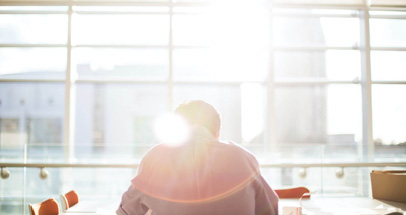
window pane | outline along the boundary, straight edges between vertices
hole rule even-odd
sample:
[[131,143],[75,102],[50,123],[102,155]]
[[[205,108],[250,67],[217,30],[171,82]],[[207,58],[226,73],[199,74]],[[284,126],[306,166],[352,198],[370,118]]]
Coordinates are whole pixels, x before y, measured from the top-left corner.
[[360,77],[360,55],[359,51],[333,50],[329,50],[325,51],[298,51],[294,52],[290,51],[283,51],[275,52],[274,57],[275,78],[309,78],[313,77],[320,78],[324,78],[334,80],[353,80]]
[[19,162],[23,161],[25,151],[23,150],[27,144],[27,154],[29,161],[39,161],[43,162],[59,160],[63,159],[62,143],[63,133],[64,109],[64,85],[57,83],[0,83],[0,142],[2,158],[6,158],[9,162],[14,161]]
[[372,80],[406,80],[406,74],[405,70],[406,66],[406,52],[394,51],[371,51],[372,76]]
[[402,19],[382,19],[370,18],[370,26],[371,46],[387,46],[402,47],[406,46],[406,20]]
[[315,143],[326,144],[326,146],[346,146],[344,145],[354,146],[362,140],[361,89],[356,85],[327,85],[316,86],[277,87],[275,91],[276,139],[278,143],[285,144],[302,144]]
[[107,77],[112,79],[117,78],[132,78],[142,80],[166,80],[168,73],[168,51],[165,49],[134,49],[94,48],[75,48],[73,51],[73,57],[79,77],[80,78],[92,78]]
[[264,154],[264,143],[265,109],[265,90],[261,85],[253,84],[243,84],[241,85],[228,86],[220,85],[178,85],[174,87],[174,104],[176,106],[188,100],[196,100],[194,99],[204,100],[212,104],[219,112],[221,116],[221,124],[220,139],[228,141],[232,141],[243,145],[253,153],[262,158]]
[[22,14],[0,14],[0,43],[19,43],[26,43],[33,44],[37,43],[44,44],[66,44],[67,40],[67,15],[54,15],[46,14],[42,15]]
[[184,81],[188,80],[201,81],[265,81],[268,70],[269,60],[269,53],[267,49],[261,48],[246,48],[242,51],[241,49],[225,48],[202,49],[175,49],[173,54],[174,70],[174,80],[179,80]]
[[73,44],[125,44],[148,45],[167,45],[169,40],[169,15],[115,15],[84,15],[74,14],[73,19]]
[[299,18],[289,17],[274,17],[274,41],[275,45],[284,46],[308,46],[312,45],[325,46],[341,46],[350,47],[359,42],[359,19],[355,18],[342,18],[320,17],[322,18],[314,17],[303,17]]
[[104,84],[78,84],[77,89],[75,135],[76,151],[75,157],[86,161],[96,159],[106,159],[110,161],[118,161],[140,159],[145,152],[154,145],[158,143],[153,132],[152,123],[157,116],[168,111],[168,94],[166,85]]
[[[174,45],[207,46],[223,46],[232,47],[259,46],[263,47],[269,45],[270,32],[269,11],[261,4],[257,2],[250,2],[250,4],[243,4],[236,2],[231,6],[219,3],[207,8],[205,12],[201,10],[196,14],[175,14],[173,17],[173,41]],[[185,8],[175,8],[176,11],[185,11]],[[187,10],[192,10],[193,13],[193,8]]]
[[[372,89],[373,113],[373,124],[374,140],[375,144],[382,145],[394,145],[401,144],[404,146],[406,143],[406,100],[403,98],[406,93],[406,86],[402,85],[374,85]],[[405,151],[398,150],[400,151],[394,151],[392,152],[397,155],[392,158],[399,156],[405,158]]]
[[0,75],[6,75],[10,77],[41,78],[45,79],[56,78],[63,79],[65,75],[66,65],[66,55],[67,53],[65,48],[0,48]]
[[174,14],[173,17],[173,45],[209,45],[209,37],[208,37],[210,30],[209,25],[202,15],[198,16],[199,15],[178,15]]

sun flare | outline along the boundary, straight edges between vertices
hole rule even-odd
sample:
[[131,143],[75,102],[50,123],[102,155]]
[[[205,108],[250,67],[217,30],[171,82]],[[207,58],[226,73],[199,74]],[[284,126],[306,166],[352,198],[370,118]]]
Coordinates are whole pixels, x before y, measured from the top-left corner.
[[167,145],[176,147],[181,145],[188,140],[190,134],[189,127],[186,122],[181,116],[174,114],[165,114],[158,117],[155,121],[154,126],[154,130],[157,137],[160,141]]

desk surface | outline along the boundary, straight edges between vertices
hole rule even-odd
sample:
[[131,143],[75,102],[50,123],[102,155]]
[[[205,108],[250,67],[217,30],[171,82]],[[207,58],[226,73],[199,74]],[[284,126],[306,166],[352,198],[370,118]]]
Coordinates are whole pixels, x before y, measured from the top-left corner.
[[[372,215],[387,214],[387,213],[401,210],[402,212],[406,212],[406,203],[401,203],[388,201],[384,201],[370,198],[356,197],[336,197],[332,198],[328,197],[320,197],[314,196],[310,199],[306,199],[302,201],[302,215],[336,215],[341,214],[350,215],[354,214],[358,215],[363,214],[368,215]],[[281,199],[279,205],[279,211],[282,215],[284,205],[285,206],[299,206],[300,204],[299,200],[295,199]]]
[[[406,212],[406,203],[402,203],[378,200],[370,198],[358,197],[323,197],[313,196],[309,199],[302,200],[302,208],[303,206],[302,214],[305,215],[355,215],[379,215],[388,213],[397,209]],[[116,209],[117,209],[121,199],[106,199],[100,200],[94,199],[96,200],[83,200],[78,204],[69,209],[67,213],[62,213],[65,215],[108,215],[115,214]],[[299,206],[300,204],[299,199],[281,199],[279,203],[279,214],[283,215],[283,206]]]

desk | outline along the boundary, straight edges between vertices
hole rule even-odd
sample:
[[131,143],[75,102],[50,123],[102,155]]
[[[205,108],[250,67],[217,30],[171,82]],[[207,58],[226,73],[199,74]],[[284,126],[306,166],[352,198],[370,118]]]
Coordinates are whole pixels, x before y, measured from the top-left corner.
[[[363,214],[368,215],[374,215],[385,214],[398,208],[405,212],[406,210],[406,203],[401,203],[388,201],[384,201],[370,198],[356,197],[336,197],[332,198],[328,197],[322,197],[312,196],[311,199],[306,199],[302,200],[302,211],[303,215],[359,215]],[[279,205],[279,213],[282,214],[283,206],[300,206],[299,200],[295,199],[281,199]]]
[[[378,200],[370,198],[360,197],[324,197],[312,196],[311,198],[302,200],[303,211],[303,215],[378,215],[385,214],[391,209],[398,208],[406,212],[406,203],[402,203]],[[114,215],[122,198],[117,198],[119,199],[85,200],[81,201],[80,204],[76,205],[69,209],[67,213],[63,213],[63,215]],[[299,206],[299,199],[281,199],[279,203],[279,214],[282,215],[283,206]],[[87,213],[83,213],[83,211],[87,211]]]
[[121,201],[121,197],[116,199],[88,199],[82,200],[77,204],[68,209],[67,212],[61,214],[66,215],[96,215],[94,214],[106,215],[115,214],[115,212],[118,208]]

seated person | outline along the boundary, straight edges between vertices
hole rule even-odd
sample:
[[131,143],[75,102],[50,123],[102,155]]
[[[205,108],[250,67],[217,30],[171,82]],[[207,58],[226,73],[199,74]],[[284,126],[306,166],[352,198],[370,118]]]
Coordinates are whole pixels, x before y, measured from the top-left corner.
[[219,140],[220,128],[220,115],[211,105],[203,101],[196,100],[182,104],[176,109],[175,113],[183,117],[189,125],[190,131],[190,138],[183,144],[174,147],[164,143],[156,145],[144,156],[139,167],[137,176],[131,182],[131,186],[123,195],[117,214],[128,215],[142,215],[146,214],[169,215],[181,215],[185,214],[200,215],[223,215],[278,214],[278,197],[261,175],[258,162],[254,156],[242,147],[232,142],[224,142]]

